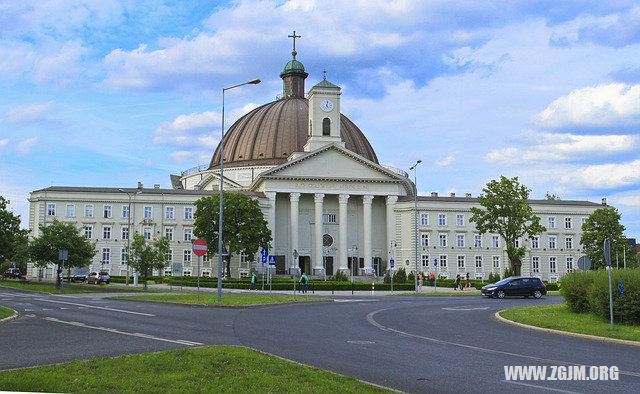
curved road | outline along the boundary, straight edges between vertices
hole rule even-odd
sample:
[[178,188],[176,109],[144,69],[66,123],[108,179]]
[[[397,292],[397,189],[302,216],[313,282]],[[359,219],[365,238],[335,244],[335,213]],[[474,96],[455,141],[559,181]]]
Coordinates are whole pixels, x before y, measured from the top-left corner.
[[[18,310],[23,316],[17,320],[0,325],[1,348],[0,370],[100,356],[110,356],[191,346],[227,344],[247,346],[311,365],[408,392],[485,392],[492,390],[583,392],[601,392],[605,390],[635,393],[640,387],[640,347],[611,344],[532,331],[497,322],[492,315],[498,310],[514,306],[562,302],[559,296],[548,297],[542,300],[520,299],[495,300],[478,297],[336,297],[334,302],[311,303],[242,309],[228,309],[110,300],[98,295],[56,296],[35,294],[0,288],[0,304]],[[553,366],[557,365],[616,366],[620,369],[619,381],[505,381],[504,365]]]

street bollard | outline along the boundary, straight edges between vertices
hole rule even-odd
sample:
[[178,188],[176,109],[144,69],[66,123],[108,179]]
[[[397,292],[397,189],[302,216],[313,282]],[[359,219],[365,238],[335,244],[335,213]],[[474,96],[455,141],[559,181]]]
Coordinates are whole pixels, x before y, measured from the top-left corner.
[[332,281],[332,296],[334,293],[334,284]]
[[315,294],[315,283],[312,283],[312,294]]
[[352,296],[354,293],[354,282],[350,283],[352,284]]
[[375,283],[372,282],[371,295],[374,296],[375,294]]

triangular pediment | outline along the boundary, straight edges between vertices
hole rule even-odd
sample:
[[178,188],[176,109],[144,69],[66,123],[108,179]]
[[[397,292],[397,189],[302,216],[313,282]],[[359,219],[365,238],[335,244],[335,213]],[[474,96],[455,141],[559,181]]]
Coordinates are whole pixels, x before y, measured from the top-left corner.
[[[212,184],[219,187],[220,181],[220,175],[215,173],[210,173],[202,179],[198,184],[198,187],[203,190],[207,189],[211,189]],[[243,187],[241,185],[225,177],[224,180],[224,187],[239,188]]]

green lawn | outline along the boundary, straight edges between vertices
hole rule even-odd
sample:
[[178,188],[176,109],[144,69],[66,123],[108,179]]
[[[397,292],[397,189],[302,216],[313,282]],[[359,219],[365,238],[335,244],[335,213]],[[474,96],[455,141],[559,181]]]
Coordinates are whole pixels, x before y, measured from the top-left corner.
[[636,341],[640,341],[640,326],[629,326],[616,324],[619,322],[614,321],[615,327],[614,331],[610,330],[610,321],[601,319],[591,313],[574,313],[570,312],[565,304],[551,305],[520,307],[510,309],[500,312],[500,317],[521,323],[540,327],[591,335]]
[[10,309],[0,306],[0,320],[13,315],[14,313],[14,311]]
[[[53,282],[37,282],[33,281],[28,283],[24,283],[20,280],[6,279],[2,279],[0,282],[0,287],[7,287],[30,291],[58,294],[96,293],[111,292],[137,292],[144,291],[142,287],[132,287],[134,286],[125,287],[106,285],[99,285],[79,283],[64,283],[64,289],[57,288]],[[149,289],[148,292],[156,292],[159,290],[153,290]]]
[[217,303],[217,294],[201,293],[199,302],[198,302],[196,293],[173,293],[171,294],[143,295],[127,296],[118,296],[112,298],[134,300],[142,300],[163,302],[189,304],[233,306],[281,303],[294,302],[325,301],[329,299],[323,298],[315,298],[304,296],[288,296],[250,295],[236,294],[222,294],[222,303]]
[[185,349],[136,355],[127,355],[115,358],[95,358],[91,360],[70,362],[64,364],[0,372],[0,390],[11,391],[84,392],[150,392],[159,393],[220,392],[237,393],[241,392],[298,393],[365,393],[384,392],[384,390],[363,383],[353,378],[340,375],[324,370],[304,366],[241,347],[220,346]]

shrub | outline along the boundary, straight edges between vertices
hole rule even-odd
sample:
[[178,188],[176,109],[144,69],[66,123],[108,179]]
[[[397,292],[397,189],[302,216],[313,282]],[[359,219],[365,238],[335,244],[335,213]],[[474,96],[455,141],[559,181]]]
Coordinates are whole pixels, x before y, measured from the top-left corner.
[[346,274],[342,271],[338,270],[335,274],[336,275],[331,276],[329,279],[333,281],[337,281],[342,282],[349,281],[349,279]]
[[503,274],[503,277],[506,278],[513,276],[514,276],[514,269],[509,266],[510,267],[506,267]]
[[403,283],[407,281],[407,276],[406,272],[404,268],[400,268],[395,272],[394,277],[394,282],[397,283]]
[[[564,276],[561,281],[562,283],[561,295],[563,296],[570,311],[578,313],[585,313],[590,311],[590,306],[587,292],[593,281],[594,275],[590,275],[590,271],[579,271]],[[549,284],[547,288],[549,291]]]
[[498,274],[490,273],[488,278],[488,282],[490,283],[494,283],[499,281],[500,279],[500,275]]
[[407,277],[407,281],[414,283],[415,281],[415,274],[412,272],[410,272]]

